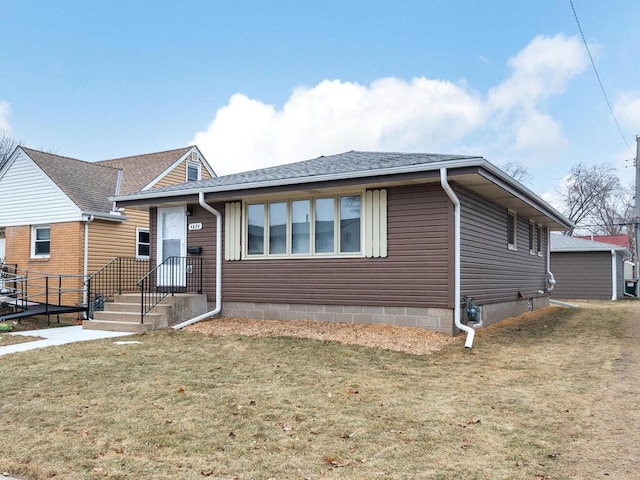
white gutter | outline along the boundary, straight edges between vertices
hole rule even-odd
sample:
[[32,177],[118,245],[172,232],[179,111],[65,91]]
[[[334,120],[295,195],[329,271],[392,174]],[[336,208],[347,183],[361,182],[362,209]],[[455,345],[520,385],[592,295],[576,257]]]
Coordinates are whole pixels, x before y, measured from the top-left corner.
[[611,300],[616,302],[617,298],[617,257],[616,250],[612,248],[611,252],[612,262],[612,296]]
[[454,204],[454,323],[457,328],[467,333],[465,344],[465,348],[472,348],[475,333],[474,329],[461,323],[460,292],[461,275],[460,274],[460,203],[458,198],[450,186],[447,180],[447,168],[440,168],[440,176],[441,186]]
[[222,305],[221,300],[222,266],[222,214],[206,203],[204,199],[204,192],[199,192],[199,202],[200,206],[211,213],[216,216],[216,283],[215,306],[214,310],[210,311],[198,316],[173,326],[172,329],[180,329],[187,326],[208,318],[218,314],[221,310]]

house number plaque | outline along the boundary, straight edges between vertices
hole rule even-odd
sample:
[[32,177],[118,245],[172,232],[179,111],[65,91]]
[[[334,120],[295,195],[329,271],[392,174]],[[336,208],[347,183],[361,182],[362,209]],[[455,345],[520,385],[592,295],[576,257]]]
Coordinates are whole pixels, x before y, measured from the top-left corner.
[[188,230],[193,231],[197,230],[201,230],[203,227],[202,223],[190,223],[188,226]]

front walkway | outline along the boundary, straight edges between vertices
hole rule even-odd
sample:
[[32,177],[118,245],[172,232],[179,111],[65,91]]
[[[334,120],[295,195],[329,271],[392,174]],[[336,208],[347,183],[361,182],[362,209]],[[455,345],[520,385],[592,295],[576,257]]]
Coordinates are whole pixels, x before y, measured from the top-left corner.
[[25,351],[50,346],[60,345],[77,342],[130,335],[132,333],[94,330],[83,330],[82,326],[70,326],[68,327],[62,327],[33,330],[9,333],[9,335],[17,335],[37,337],[41,337],[43,340],[38,340],[16,344],[9,345],[0,347],[0,355]]

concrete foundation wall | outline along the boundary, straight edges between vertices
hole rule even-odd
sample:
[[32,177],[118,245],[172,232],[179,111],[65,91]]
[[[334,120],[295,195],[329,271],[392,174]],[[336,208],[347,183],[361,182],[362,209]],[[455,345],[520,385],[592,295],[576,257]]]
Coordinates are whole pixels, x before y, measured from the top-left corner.
[[226,317],[279,320],[308,320],[315,321],[372,324],[390,324],[402,326],[422,327],[449,335],[454,335],[453,316],[453,310],[444,308],[385,307],[379,306],[356,306],[281,304],[242,302],[223,302],[221,316]]
[[[455,335],[459,332],[454,326],[453,309],[434,308],[359,306],[313,305],[258,303],[250,302],[223,302],[221,317],[275,320],[308,320],[315,321],[372,324],[391,324],[401,326],[421,327],[448,335]],[[547,307],[549,303],[547,295],[526,299],[481,305],[483,325],[487,326],[529,311]],[[464,307],[462,307],[461,315],[464,323]],[[215,306],[210,303],[208,308],[212,311]]]
[[547,307],[549,304],[548,296],[541,296],[528,299],[521,299],[512,301],[504,302],[482,305],[482,320],[484,326],[489,326],[507,318],[515,317],[529,311]]

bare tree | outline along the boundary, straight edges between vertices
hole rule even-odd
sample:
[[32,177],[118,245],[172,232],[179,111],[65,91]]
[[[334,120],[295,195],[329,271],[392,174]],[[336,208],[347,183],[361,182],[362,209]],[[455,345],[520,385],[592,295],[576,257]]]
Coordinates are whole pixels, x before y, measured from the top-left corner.
[[618,191],[614,192],[607,198],[597,205],[592,217],[592,221],[595,228],[601,230],[608,235],[617,235],[625,233],[628,231],[627,227],[634,214],[634,194],[633,189],[629,186],[625,188],[621,186]]
[[0,130],[0,171],[4,164],[8,159],[11,154],[17,145],[17,142],[15,138],[12,133],[6,130]]
[[513,178],[521,183],[529,183],[531,179],[531,175],[526,166],[519,162],[515,161],[511,161],[497,166]]
[[[570,174],[561,190],[560,195],[565,207],[564,214],[575,223],[577,228],[588,225],[595,234],[599,231],[603,233],[617,231],[619,224],[624,223],[624,191],[620,181],[612,167],[606,163],[590,165],[581,162],[571,168]],[[573,235],[573,230],[568,233]]]

